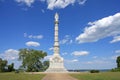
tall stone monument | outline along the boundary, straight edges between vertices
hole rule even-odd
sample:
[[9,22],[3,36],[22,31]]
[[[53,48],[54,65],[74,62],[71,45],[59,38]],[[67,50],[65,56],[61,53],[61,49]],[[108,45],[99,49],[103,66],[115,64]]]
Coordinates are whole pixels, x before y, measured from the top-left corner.
[[68,72],[64,67],[64,60],[60,55],[59,48],[59,44],[58,33],[59,27],[58,29],[59,20],[59,16],[57,12],[55,15],[55,25],[54,32],[55,30],[54,35],[54,53],[52,57],[51,57],[49,61],[50,63],[49,68],[44,72]]

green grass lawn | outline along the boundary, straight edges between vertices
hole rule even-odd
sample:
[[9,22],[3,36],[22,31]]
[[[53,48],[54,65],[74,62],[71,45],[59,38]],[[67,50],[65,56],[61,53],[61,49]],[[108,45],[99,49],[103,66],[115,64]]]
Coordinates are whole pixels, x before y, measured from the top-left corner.
[[44,74],[31,74],[17,73],[0,73],[0,80],[40,80],[46,75]]
[[75,74],[71,74],[71,76],[72,76],[79,80],[120,80],[120,72],[102,72],[100,73],[85,73]]

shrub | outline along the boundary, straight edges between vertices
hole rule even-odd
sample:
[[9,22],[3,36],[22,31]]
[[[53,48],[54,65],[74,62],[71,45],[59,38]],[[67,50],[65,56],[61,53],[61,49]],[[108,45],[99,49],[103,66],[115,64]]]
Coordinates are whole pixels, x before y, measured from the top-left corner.
[[113,68],[115,69],[111,69],[111,72],[120,72],[120,68]]
[[99,73],[101,71],[97,70],[90,70],[90,73]]
[[15,73],[19,73],[19,70],[15,70]]

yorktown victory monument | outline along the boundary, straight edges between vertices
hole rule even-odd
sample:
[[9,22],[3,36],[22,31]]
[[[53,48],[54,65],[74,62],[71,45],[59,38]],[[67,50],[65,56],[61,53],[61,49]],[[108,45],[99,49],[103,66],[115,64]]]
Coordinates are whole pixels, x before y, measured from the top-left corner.
[[59,48],[59,44],[58,33],[59,27],[58,29],[59,20],[59,16],[57,12],[55,15],[55,23],[54,32],[55,30],[54,35],[54,52],[53,56],[49,59],[50,64],[49,67],[45,72],[69,72],[65,69],[64,64],[64,60],[60,55]]

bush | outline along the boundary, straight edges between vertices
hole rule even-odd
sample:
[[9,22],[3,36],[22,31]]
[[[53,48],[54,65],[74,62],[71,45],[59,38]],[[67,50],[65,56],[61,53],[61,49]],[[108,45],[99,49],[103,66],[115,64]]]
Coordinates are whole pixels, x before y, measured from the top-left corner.
[[15,73],[19,73],[19,70],[15,70]]
[[120,72],[120,68],[113,68],[115,69],[111,69],[111,72]]
[[99,73],[101,71],[97,70],[90,70],[90,73]]

